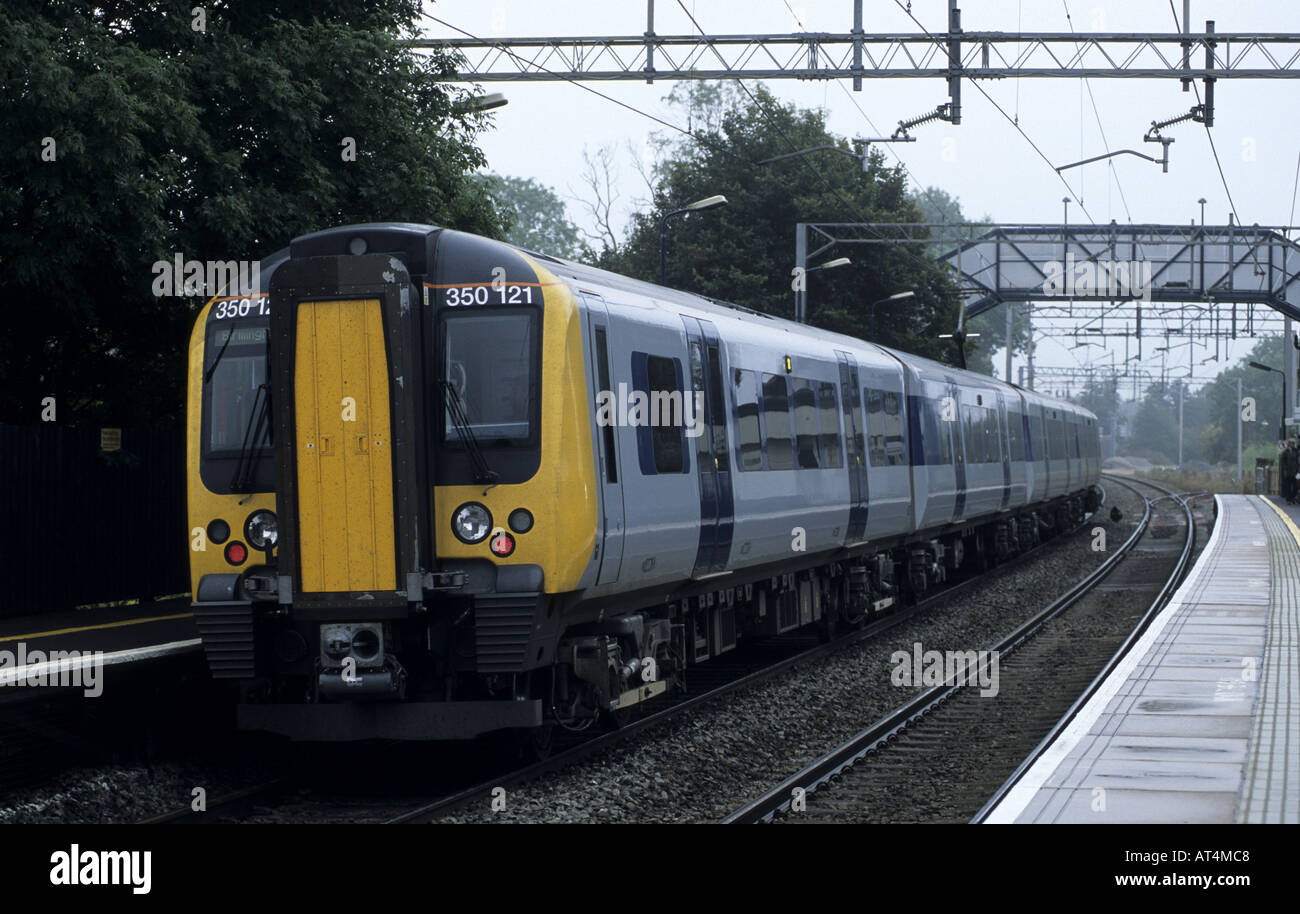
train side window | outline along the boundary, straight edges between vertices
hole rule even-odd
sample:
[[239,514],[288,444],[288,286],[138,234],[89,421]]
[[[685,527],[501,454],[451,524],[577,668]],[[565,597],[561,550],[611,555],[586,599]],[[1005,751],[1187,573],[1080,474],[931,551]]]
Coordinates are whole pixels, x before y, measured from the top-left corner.
[[[684,473],[683,428],[679,425],[654,424],[650,427],[653,460],[656,473]],[[667,397],[676,393],[680,398],[675,361],[670,358],[647,356],[647,374],[650,402],[654,402],[654,392],[660,392]]]
[[852,383],[842,388],[842,408],[844,419],[844,444],[845,460],[849,467],[865,466],[866,456],[864,452],[864,428],[857,389]]
[[762,377],[763,413],[768,470],[786,470],[794,468],[794,456],[789,403],[789,394],[785,376],[764,373]]
[[938,463],[942,465],[951,465],[955,463],[952,439],[952,427],[954,423],[943,419],[939,403],[930,399],[929,405],[935,420],[938,448]]
[[843,466],[841,454],[837,397],[834,383],[822,382],[818,386],[818,400],[821,422],[821,449],[824,468],[838,468]]
[[818,468],[820,464],[818,445],[819,432],[816,397],[813,382],[806,379],[792,378],[793,391],[794,421],[799,468]]
[[[721,372],[719,347],[711,342],[707,345],[709,396],[714,405],[710,417],[710,433],[713,439],[714,461],[715,468],[720,472],[730,472],[730,458],[727,445],[725,400],[723,393],[723,380]],[[696,417],[698,423],[705,417]]]
[[741,470],[763,470],[763,452],[759,420],[758,384],[755,372],[748,370],[736,370],[734,374],[735,380],[735,393],[738,417],[737,421]]
[[998,417],[998,411],[989,407],[986,411],[986,439],[989,462],[1000,463],[1002,459],[1002,443],[1000,439]]
[[983,409],[979,407],[969,407],[962,410],[966,462],[973,465],[982,463],[986,461],[983,422]]
[[[595,331],[598,383],[601,391],[611,391],[607,348],[606,331],[604,327],[597,327]],[[611,423],[605,422],[602,429],[602,444],[607,482],[614,485],[618,482],[615,446],[614,428]]]
[[884,397],[883,392],[868,387],[865,391],[867,411],[870,464],[874,466],[883,466],[887,464],[885,444]]
[[1016,461],[1021,461],[1025,460],[1022,413],[1009,409],[1007,413],[1008,434],[1010,459]]
[[[906,455],[901,413],[901,394],[887,390],[883,395],[884,439],[885,454],[888,465],[902,465],[906,463]],[[952,462],[950,456],[948,462]]]

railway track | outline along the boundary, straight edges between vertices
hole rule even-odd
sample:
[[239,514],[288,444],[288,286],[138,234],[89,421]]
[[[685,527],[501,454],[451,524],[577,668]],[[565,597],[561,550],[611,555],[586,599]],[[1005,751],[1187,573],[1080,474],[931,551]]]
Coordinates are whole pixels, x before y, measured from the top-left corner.
[[[887,821],[966,821],[993,795],[1000,795],[1084,702],[1103,676],[1137,638],[1173,592],[1188,567],[1195,543],[1195,524],[1189,501],[1156,484],[1134,481],[1160,491],[1159,498],[1143,496],[1144,514],[1133,534],[1092,573],[982,654],[977,674],[998,674],[999,701],[989,702],[975,685],[964,685],[960,674],[919,694],[725,818],[723,823]],[[1137,622],[1112,630],[1125,619],[1123,607],[1106,618],[1085,611],[1086,604],[1115,605],[1138,590],[1158,591]],[[1166,527],[1178,515],[1185,533],[1180,550],[1175,539],[1162,544],[1149,535],[1156,520]],[[1110,477],[1111,482],[1139,492],[1126,481]],[[1082,692],[1082,696],[1066,709],[1062,704]],[[1073,650],[1082,643],[1088,651]]]
[[[486,803],[497,788],[512,789],[542,777],[565,769],[612,748],[635,734],[667,722],[686,711],[729,693],[754,686],[799,665],[812,662],[866,640],[877,637],[941,603],[959,595],[962,590],[1010,574],[1034,557],[1036,550],[1031,550],[981,575],[969,576],[908,607],[904,607],[828,644],[808,648],[778,662],[727,681],[709,690],[661,709],[631,726],[607,733],[569,749],[551,758],[515,772],[507,777],[481,783],[454,795],[442,798],[393,818],[390,823],[411,823],[432,822],[478,803]],[[1088,522],[1086,517],[1084,522],[1065,535],[1074,534]]]
[[[638,734],[663,725],[686,712],[731,693],[758,685],[783,673],[881,635],[981,582],[990,582],[1011,574],[1035,557],[1039,550],[1031,550],[981,575],[971,575],[942,588],[912,606],[904,606],[828,643],[819,643],[814,636],[755,643],[691,671],[690,693],[662,697],[656,709],[611,731],[559,735],[553,754],[547,759],[520,767],[497,771],[484,780],[481,764],[465,766],[477,774],[430,798],[426,792],[418,802],[392,797],[367,798],[304,785],[293,774],[208,800],[207,808],[199,813],[185,807],[143,821],[154,823],[190,823],[224,821],[279,820],[277,810],[293,808],[293,819],[330,819],[343,812],[353,821],[380,821],[393,824],[435,821],[477,804],[488,804],[497,787],[512,790],[610,750]],[[1064,536],[1074,535],[1089,522],[1088,518]]]

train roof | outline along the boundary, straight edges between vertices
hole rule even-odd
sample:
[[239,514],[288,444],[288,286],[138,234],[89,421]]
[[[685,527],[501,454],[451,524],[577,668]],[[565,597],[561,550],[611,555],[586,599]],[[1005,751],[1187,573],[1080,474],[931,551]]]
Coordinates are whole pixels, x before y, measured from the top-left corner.
[[590,291],[613,290],[623,291],[664,304],[671,303],[719,318],[766,321],[775,329],[847,348],[871,347],[895,358],[913,369],[941,375],[957,376],[972,386],[1014,389],[1033,401],[1052,404],[1092,415],[1088,410],[1070,402],[1019,387],[995,378],[831,331],[779,317],[729,302],[640,280],[600,268],[536,251],[506,242],[432,225],[401,222],[378,222],[333,227],[293,239],[290,249],[295,254],[308,252],[319,242],[340,234],[352,235],[362,231],[378,236],[390,244],[399,239],[409,239],[405,245],[398,244],[395,254],[413,256],[423,262],[422,254],[433,251],[436,237],[444,233],[451,233],[492,246],[502,246],[540,262],[558,278]]

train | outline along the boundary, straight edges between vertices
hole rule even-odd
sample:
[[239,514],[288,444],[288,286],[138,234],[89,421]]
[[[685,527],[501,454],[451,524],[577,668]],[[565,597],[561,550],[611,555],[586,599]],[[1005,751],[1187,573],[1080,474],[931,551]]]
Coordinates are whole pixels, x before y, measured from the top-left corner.
[[514,733],[543,748],[554,733],[618,719],[684,683],[690,670],[750,640],[815,630],[825,637],[920,597],[960,569],[984,570],[1071,526],[1100,504],[1097,416],[1075,404],[862,340],[450,229],[418,224],[373,222],[303,235],[261,262],[256,289],[214,297],[199,311],[189,343],[187,449],[193,610],[212,677],[232,681],[238,726],[300,741],[459,740]]

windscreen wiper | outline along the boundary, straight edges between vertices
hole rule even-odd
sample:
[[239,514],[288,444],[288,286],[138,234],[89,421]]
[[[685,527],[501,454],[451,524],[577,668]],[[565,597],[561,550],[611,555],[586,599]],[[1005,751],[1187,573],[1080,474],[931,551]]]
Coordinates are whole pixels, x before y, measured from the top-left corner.
[[269,424],[271,402],[270,385],[265,382],[258,386],[241,446],[231,485],[232,491],[239,492],[251,492],[254,472],[264,449],[263,427]]
[[448,415],[451,419],[462,445],[470,457],[474,470],[474,482],[481,484],[495,483],[499,475],[489,468],[468,421],[458,390],[448,380],[440,380]]
[[235,328],[232,326],[227,333],[227,337],[217,355],[205,373],[204,372],[203,382],[205,386],[210,382],[213,375],[225,352],[233,338]]

